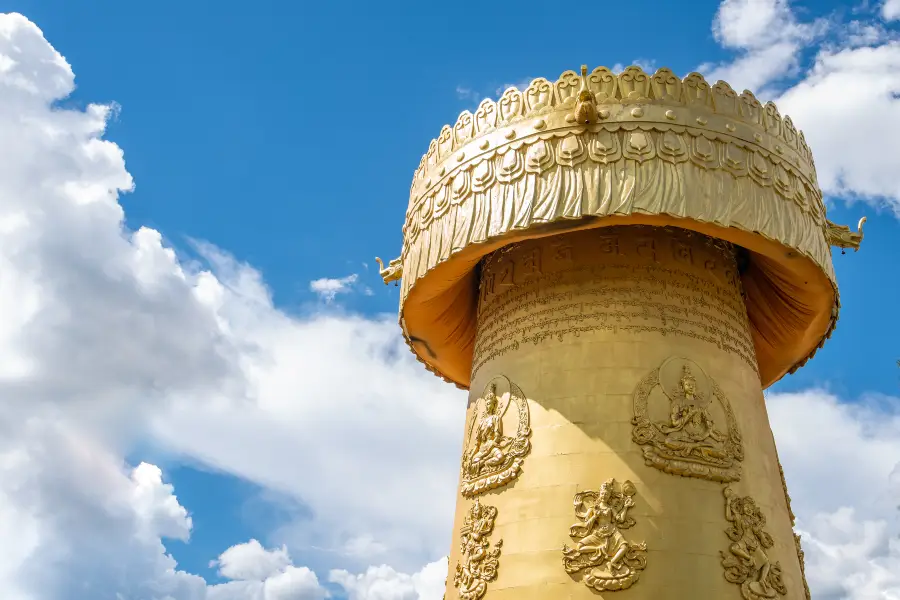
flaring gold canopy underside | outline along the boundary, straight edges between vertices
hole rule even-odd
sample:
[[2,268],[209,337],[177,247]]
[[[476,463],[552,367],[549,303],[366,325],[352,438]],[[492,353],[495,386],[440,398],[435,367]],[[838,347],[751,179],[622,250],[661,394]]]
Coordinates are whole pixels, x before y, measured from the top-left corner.
[[767,387],[808,360],[834,329],[839,306],[823,207],[816,185],[775,156],[725,136],[712,136],[707,132],[648,127],[631,129],[579,128],[521,139],[518,144],[468,164],[431,195],[414,232],[407,230],[402,260],[401,323],[411,348],[430,370],[461,387],[468,388],[476,327],[477,264],[484,255],[516,241],[583,229],[627,224],[680,227],[730,242],[749,250],[750,261],[742,277],[762,386]]

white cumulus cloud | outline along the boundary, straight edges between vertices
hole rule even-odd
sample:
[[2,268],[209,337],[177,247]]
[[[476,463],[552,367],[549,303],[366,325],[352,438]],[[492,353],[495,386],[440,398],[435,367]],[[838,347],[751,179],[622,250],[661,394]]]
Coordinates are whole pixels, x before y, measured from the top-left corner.
[[233,580],[226,583],[210,586],[207,591],[207,600],[322,600],[330,594],[321,586],[315,573],[305,567],[298,567],[293,564],[286,548],[267,550],[256,540],[233,546],[222,553],[215,563],[219,565],[219,574]]
[[785,91],[776,101],[781,110],[791,115],[796,125],[802,129],[814,153],[820,185],[825,193],[838,196],[860,197],[900,212],[900,182],[896,175],[896,157],[900,155],[900,39],[878,45],[820,51],[813,67],[799,83]]
[[[790,115],[795,125],[803,131],[815,157],[820,186],[826,195],[865,200],[900,212],[900,188],[895,171],[896,157],[900,150],[900,35],[876,20],[857,20],[841,22],[832,17],[806,22],[799,20],[787,0],[723,0],[713,22],[714,37],[726,48],[736,50],[739,54],[733,61],[699,66],[710,80],[724,79],[737,89],[748,88],[757,93],[763,101],[774,100],[782,113]],[[887,20],[895,18],[900,4],[889,0],[882,7],[882,16]],[[807,70],[803,62],[803,51],[813,49],[813,63]]]
[[765,87],[772,82],[796,72],[799,66],[798,53],[806,45],[825,32],[826,22],[799,23],[786,0],[723,0],[713,20],[713,33],[716,40],[724,47],[738,52],[737,58],[733,61],[716,64],[708,63],[697,68],[713,82],[720,79],[727,81],[737,90],[749,89],[765,96]]
[[770,395],[767,402],[773,429],[789,487],[806,558],[808,579],[814,598],[826,600],[891,600],[900,597],[900,526],[897,507],[900,503],[900,398],[865,398],[851,404],[841,402],[833,395],[819,390],[800,393]]
[[882,6],[881,13],[882,11],[882,16],[886,21],[890,21],[900,19],[900,0],[885,0]]
[[350,600],[437,600],[443,597],[447,572],[447,559],[443,558],[427,565],[420,571],[412,575],[399,573],[389,566],[370,567],[362,574],[354,575],[344,570],[333,570],[329,576],[330,581],[339,584],[347,593]]
[[220,575],[235,580],[264,580],[272,575],[281,571],[293,563],[285,545],[279,549],[267,550],[255,539],[251,539],[249,542],[233,546],[221,554],[219,558],[215,563],[219,568]]
[[342,294],[350,292],[353,286],[358,280],[358,274],[352,274],[342,278],[322,278],[314,280],[310,282],[310,290],[317,294],[323,300],[327,302],[333,301],[338,294]]
[[[0,279],[0,400],[0,532],[16,544],[4,544],[0,554],[0,590],[11,600],[200,599],[227,592],[181,570],[162,544],[167,539],[190,540],[191,517],[158,467],[145,462],[131,468],[122,458],[140,444],[166,444],[165,431],[195,427],[206,418],[237,427],[246,415],[248,447],[266,446],[274,424],[276,443],[261,453],[284,451],[269,471],[258,472],[233,455],[216,456],[220,444],[235,446],[225,430],[201,429],[196,446],[173,445],[168,451],[185,451],[258,482],[289,490],[320,514],[310,535],[335,548],[384,546],[416,568],[446,550],[449,540],[434,541],[436,514],[451,510],[447,501],[430,503],[431,496],[449,497],[432,471],[427,452],[411,452],[395,438],[398,432],[439,454],[459,443],[417,426],[415,419],[427,412],[432,423],[462,410],[431,376],[418,370],[386,321],[331,317],[296,320],[275,309],[259,274],[206,244],[196,244],[208,268],[182,261],[154,229],[127,230],[118,195],[134,188],[120,148],[103,137],[111,106],[89,105],[83,109],[54,107],[74,89],[73,71],[33,23],[17,13],[0,15],[0,140]],[[225,586],[260,588],[240,598],[314,598],[324,594],[314,574],[302,565],[286,564],[276,550],[269,552],[269,574],[261,563],[254,572],[233,553],[220,557],[222,575],[258,578],[232,581]],[[435,507],[422,513],[422,526],[401,527],[408,504],[386,501],[375,477],[359,477],[357,464],[368,457],[387,462],[388,454],[400,457],[386,483],[396,488],[404,478],[420,478],[420,496],[407,500]],[[331,497],[313,492],[319,483],[298,471],[295,455],[328,457],[328,447],[346,449],[321,465],[340,475],[353,469],[353,490],[345,480],[331,485]],[[397,376],[411,375],[409,390],[396,390]],[[305,387],[306,369],[319,371],[312,388]]]
[[[465,397],[415,364],[399,335],[396,317],[320,314],[297,318],[275,307],[261,274],[208,244],[196,243],[205,267],[186,262],[152,229],[127,230],[118,196],[134,187],[119,147],[103,138],[111,106],[91,105],[83,109],[52,107],[74,89],[73,71],[35,25],[20,15],[0,15],[0,140],[0,278],[0,537],[16,542],[0,545],[0,588],[9,600],[94,600],[112,598],[151,600],[323,600],[331,584],[357,600],[438,600],[442,594],[450,543]],[[815,598],[885,600],[899,595],[895,513],[900,432],[891,401],[847,404],[821,391],[771,396],[769,406],[809,558],[810,581]],[[214,585],[180,569],[163,544],[171,538],[189,542],[193,519],[160,468],[148,463],[130,465],[123,459],[140,444],[150,444],[300,499],[315,517],[286,527],[273,548],[252,539],[227,549],[215,561],[226,583]],[[292,560],[288,549],[313,546],[328,549],[335,562],[326,579]],[[327,299],[328,290],[358,284],[356,279],[312,289]],[[722,35],[738,43],[744,35],[730,30]],[[855,181],[846,172],[835,180]]]

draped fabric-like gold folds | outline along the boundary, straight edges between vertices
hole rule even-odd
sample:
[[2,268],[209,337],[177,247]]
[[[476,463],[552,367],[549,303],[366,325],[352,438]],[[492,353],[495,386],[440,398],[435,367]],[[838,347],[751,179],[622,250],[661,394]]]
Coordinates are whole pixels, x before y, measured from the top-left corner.
[[538,120],[514,119],[504,126],[489,127],[481,138],[473,137],[475,126],[462,115],[453,133],[448,127],[433,145],[434,163],[425,158],[416,176],[404,231],[400,318],[412,350],[431,370],[462,387],[468,387],[475,330],[478,261],[486,254],[513,241],[586,228],[628,224],[672,225],[730,241],[749,250],[751,259],[743,277],[762,383],[765,387],[804,363],[830,334],[837,318],[838,298],[826,228],[825,212],[808,149],[788,120],[778,119],[778,135],[766,128],[768,107],[756,116],[758,123],[719,117],[711,106],[702,105],[702,119],[690,105],[674,111],[646,96],[638,107],[618,99],[607,122],[578,126],[564,120],[565,102],[533,111]]

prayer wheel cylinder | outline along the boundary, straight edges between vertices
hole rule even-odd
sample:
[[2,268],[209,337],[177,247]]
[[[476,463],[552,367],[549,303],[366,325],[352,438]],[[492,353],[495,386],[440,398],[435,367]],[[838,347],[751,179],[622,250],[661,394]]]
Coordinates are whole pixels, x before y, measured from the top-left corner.
[[[490,254],[481,263],[475,348],[454,532],[464,531],[476,496],[481,510],[496,508],[491,530],[474,542],[497,555],[496,577],[487,583],[490,600],[617,597],[635,599],[740,597],[735,585],[723,576],[723,560],[735,560],[743,548],[727,535],[726,500],[751,491],[773,543],[757,560],[779,576],[773,585],[751,581],[743,586],[756,598],[781,596],[803,598],[805,593],[781,471],[763,397],[744,301],[736,249],[729,243],[674,227],[621,226],[588,230],[520,242]],[[625,511],[608,515],[607,535],[596,533],[585,545],[601,564],[622,549],[621,567],[566,568],[563,546],[571,553],[592,532],[576,514],[576,493],[598,490],[608,480]],[[465,548],[455,538],[450,554],[446,599],[478,597],[477,585],[467,584]],[[491,482],[490,475],[509,463],[514,454],[519,466]],[[728,487],[739,480],[741,494]]]

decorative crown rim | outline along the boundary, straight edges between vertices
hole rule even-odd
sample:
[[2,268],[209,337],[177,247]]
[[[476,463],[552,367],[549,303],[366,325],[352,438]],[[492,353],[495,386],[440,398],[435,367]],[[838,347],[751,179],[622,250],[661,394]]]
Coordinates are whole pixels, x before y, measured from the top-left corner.
[[[663,67],[650,74],[634,64],[617,74],[602,65],[587,73],[587,65],[582,65],[582,74],[567,69],[554,83],[542,77],[535,78],[523,91],[512,85],[496,100],[484,98],[474,112],[463,110],[453,125],[444,125],[437,139],[433,139],[414,174],[411,190],[410,209],[434,187],[465,165],[505,144],[520,144],[523,138],[533,135],[547,135],[550,131],[589,127],[595,129],[646,127],[687,128],[733,139],[749,147],[757,147],[788,162],[818,190],[812,153],[802,132],[795,128],[790,116],[782,116],[773,102],[761,103],[749,89],[738,95],[727,82],[720,80],[711,86],[700,73],[692,72],[680,80],[670,69]],[[598,118],[588,123],[575,122],[575,108],[581,104],[591,104]],[[580,97],[586,87],[592,92],[592,99],[583,103]]]

